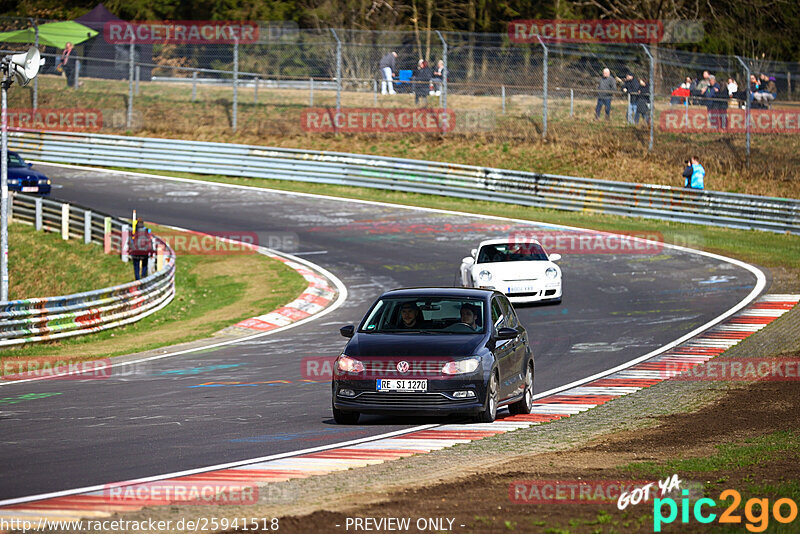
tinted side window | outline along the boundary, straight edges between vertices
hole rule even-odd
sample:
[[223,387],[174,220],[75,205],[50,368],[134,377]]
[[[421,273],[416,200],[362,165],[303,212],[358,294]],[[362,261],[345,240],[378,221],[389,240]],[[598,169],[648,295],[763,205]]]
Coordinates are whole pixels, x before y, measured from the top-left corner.
[[505,296],[499,298],[505,318],[505,326],[513,328],[517,328],[519,322],[513,307]]
[[500,327],[504,326],[504,314],[501,306],[499,303],[497,298],[492,298],[492,322],[495,330]]

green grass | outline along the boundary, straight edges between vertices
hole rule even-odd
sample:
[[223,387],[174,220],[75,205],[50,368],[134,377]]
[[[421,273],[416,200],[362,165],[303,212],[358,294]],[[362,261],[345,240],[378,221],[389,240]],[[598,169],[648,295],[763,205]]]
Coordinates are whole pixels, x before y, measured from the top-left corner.
[[702,473],[742,469],[774,459],[784,459],[792,457],[800,461],[800,433],[794,432],[779,431],[738,443],[717,445],[717,452],[711,456],[682,459],[672,459],[662,462],[639,462],[626,465],[620,468],[636,476],[654,477],[662,479],[675,473]]
[[[144,173],[224,183],[365,200],[387,202],[404,205],[459,211],[469,213],[513,218],[618,232],[641,232],[651,235],[662,235],[665,242],[671,243],[728,255],[750,262],[771,267],[780,267],[800,271],[800,239],[789,234],[731,229],[585,212],[573,212],[539,209],[517,205],[443,197],[423,194],[381,191],[365,188],[338,186],[278,180],[239,178],[159,171],[137,170]],[[133,169],[118,168],[124,171]],[[643,256],[641,261],[648,259]]]
[[62,239],[60,233],[38,232],[31,226],[20,223],[11,223],[9,227],[9,300],[72,294],[125,283],[133,280],[132,267],[128,264],[121,262],[118,256],[102,254],[102,248],[94,244],[85,244],[80,240],[73,239],[66,241]]
[[[259,254],[243,255],[178,255],[177,262],[175,298],[166,308],[135,323],[85,336],[29,345],[5,350],[0,358],[27,356],[63,356],[75,361],[139,352],[207,337],[219,330],[247,318],[268,312],[290,301],[302,292],[308,284],[299,274],[282,263]],[[58,263],[52,263],[41,271],[61,276],[61,271],[71,272],[74,268],[102,270],[102,259],[107,258],[124,267],[123,281],[133,280],[132,267],[119,261],[115,256],[104,257],[96,246],[85,256],[58,256]],[[91,290],[103,287],[96,279],[88,278]],[[71,250],[79,248],[57,240],[56,245]],[[53,234],[39,234],[36,239],[52,240]]]

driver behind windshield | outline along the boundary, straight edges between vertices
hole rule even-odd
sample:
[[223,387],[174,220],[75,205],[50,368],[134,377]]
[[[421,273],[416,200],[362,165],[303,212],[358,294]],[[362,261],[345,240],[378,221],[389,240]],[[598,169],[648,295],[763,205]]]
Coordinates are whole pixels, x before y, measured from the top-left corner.
[[402,304],[400,311],[400,320],[398,326],[401,329],[421,329],[429,326],[424,320],[420,309],[414,301],[410,301]]
[[468,326],[473,330],[477,331],[479,327],[477,323],[478,313],[474,306],[467,304],[463,304],[460,309],[460,313],[461,323],[462,323]]

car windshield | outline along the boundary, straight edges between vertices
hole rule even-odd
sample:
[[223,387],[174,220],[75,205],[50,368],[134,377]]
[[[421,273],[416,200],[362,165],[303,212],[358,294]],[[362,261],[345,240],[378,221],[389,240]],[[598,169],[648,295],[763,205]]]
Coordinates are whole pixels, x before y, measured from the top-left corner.
[[525,261],[548,260],[547,255],[541,246],[537,243],[502,243],[498,244],[492,244],[481,247],[478,257],[478,263],[490,263],[520,261]]
[[26,165],[24,161],[21,157],[16,154],[8,153],[8,167],[23,167]]
[[480,334],[485,332],[484,311],[483,301],[477,299],[444,297],[430,297],[404,298],[390,297],[379,300],[369,312],[359,331],[369,333],[414,333],[437,334]]

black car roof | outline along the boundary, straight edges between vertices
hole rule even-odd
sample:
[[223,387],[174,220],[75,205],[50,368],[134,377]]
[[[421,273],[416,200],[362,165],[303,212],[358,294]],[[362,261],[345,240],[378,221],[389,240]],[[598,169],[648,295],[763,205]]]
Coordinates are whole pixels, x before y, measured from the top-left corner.
[[404,297],[415,298],[432,296],[441,297],[472,298],[486,299],[496,292],[494,290],[471,288],[449,287],[418,287],[416,288],[400,288],[391,290],[384,293],[381,297]]

